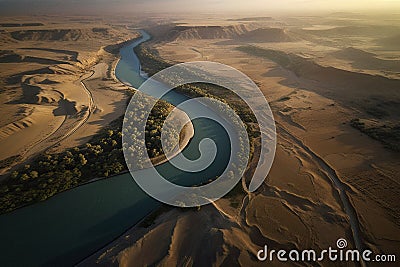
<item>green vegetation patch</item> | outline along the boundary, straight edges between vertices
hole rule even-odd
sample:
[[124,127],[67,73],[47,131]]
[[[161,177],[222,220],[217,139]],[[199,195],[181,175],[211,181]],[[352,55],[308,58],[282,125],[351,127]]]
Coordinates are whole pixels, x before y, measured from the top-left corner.
[[[252,123],[256,123],[257,121],[253,113],[246,103],[242,100],[234,93],[222,87],[213,84],[199,83],[191,83],[193,84],[188,84],[175,88],[176,91],[191,98],[204,97],[212,98],[225,103],[230,106],[249,128],[253,129],[250,134],[257,136],[257,130],[250,126]],[[151,76],[164,69],[173,65],[160,58],[157,51],[142,44],[135,48],[135,52],[138,56],[142,65],[142,69]]]
[[[216,85],[203,83],[191,83],[193,84],[188,84],[175,88],[176,91],[191,98],[204,97],[212,98],[225,103],[231,107],[244,123],[246,127],[250,144],[250,162],[254,156],[256,140],[260,137],[260,133],[256,117],[246,103],[242,100],[234,93],[222,87]],[[164,60],[159,56],[157,51],[143,44],[135,48],[135,52],[138,56],[142,64],[142,69],[151,76],[166,68],[167,68],[173,65]],[[240,183],[226,196],[231,199],[239,195],[245,193]],[[221,109],[219,112],[223,112]]]
[[[122,129],[123,117],[120,117],[93,137],[87,144],[73,148],[61,153],[53,154],[45,153],[33,159],[31,163],[11,173],[0,185],[0,213],[8,212],[23,206],[48,199],[56,194],[90,181],[96,178],[102,178],[117,175],[127,170],[122,149]],[[174,106],[164,101],[158,101],[149,116],[147,123],[145,132],[147,148],[150,158],[163,154],[160,140],[161,138],[161,129],[165,119]]]

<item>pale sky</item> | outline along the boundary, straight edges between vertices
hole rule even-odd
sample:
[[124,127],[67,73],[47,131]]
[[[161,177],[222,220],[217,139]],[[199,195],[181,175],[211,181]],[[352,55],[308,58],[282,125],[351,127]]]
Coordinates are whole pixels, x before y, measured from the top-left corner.
[[[221,10],[239,11],[241,10],[246,11],[269,10],[284,10],[288,9],[293,10],[299,9],[336,10],[348,10],[367,9],[396,8],[400,13],[400,0],[205,0],[201,1],[179,0],[163,0],[159,1],[153,0],[153,1],[149,0],[146,5],[152,5],[154,9],[158,6],[168,8],[175,4],[175,8],[179,8],[183,9],[188,8],[192,9],[196,8],[200,9]],[[154,1],[158,3],[153,5]]]
[[160,12],[253,12],[278,11],[307,11],[314,10],[337,11],[353,11],[376,10],[388,9],[394,13],[400,13],[400,0],[204,0],[200,1],[188,0],[32,0],[0,0],[0,8],[3,12],[19,10],[30,10],[34,12],[61,11],[65,10],[78,11],[90,11],[94,12],[103,10],[119,12],[123,11],[127,12],[131,10],[133,12],[140,10],[149,12],[153,11]]

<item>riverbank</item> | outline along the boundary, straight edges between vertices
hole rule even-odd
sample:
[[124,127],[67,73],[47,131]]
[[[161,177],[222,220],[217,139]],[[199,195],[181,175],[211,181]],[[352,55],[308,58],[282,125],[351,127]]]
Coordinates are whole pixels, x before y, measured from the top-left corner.
[[[190,119],[185,112],[181,110],[176,108],[173,119],[176,120],[177,125],[185,125],[179,135],[178,148],[175,148],[171,151],[175,151],[170,156],[171,159],[175,157],[182,152],[185,147],[187,146],[194,135],[194,128],[192,123]],[[116,69],[121,59],[120,57],[112,63],[112,69],[110,74],[112,79],[123,86],[127,86],[132,90],[136,91],[139,90],[132,85],[126,82],[121,81],[116,74]],[[168,161],[167,157],[163,154],[153,158],[151,158],[151,163],[154,167],[162,164]],[[134,42],[139,39],[137,38],[130,42]],[[129,43],[124,43],[124,45],[129,45]],[[120,50],[123,46],[119,46]],[[142,78],[147,78],[146,76]],[[142,76],[142,73],[139,74]]]
[[[145,193],[133,180],[129,173],[111,177],[115,172],[110,170],[108,179],[104,179],[65,191],[45,201],[19,209],[9,213],[1,215],[0,225],[2,240],[0,244],[0,249],[4,252],[2,262],[14,264],[25,265],[41,266],[46,265],[71,266],[99,250],[105,245],[114,240],[127,230],[159,207],[159,203]],[[201,173],[183,173],[167,162],[156,167],[157,171],[163,172],[176,183],[186,186],[190,186],[203,183],[221,174],[229,159],[229,141],[226,137],[226,133],[222,129],[208,120],[196,119],[193,123],[196,129],[195,135],[184,150],[190,155],[197,155],[199,141],[212,136],[218,146],[218,154],[214,164]],[[111,144],[120,141],[119,132],[115,131],[105,131],[104,134],[87,147],[73,153],[80,157],[74,157],[73,162],[91,171],[90,177],[106,171],[99,162],[104,162],[112,170],[119,169],[117,162],[122,162],[120,151],[113,153],[104,153],[103,149],[119,149]],[[124,80],[133,85],[139,85],[143,80],[138,74],[140,63],[131,49],[126,48],[119,65],[117,75],[123,75]],[[56,181],[62,185],[72,177],[68,177],[64,179],[48,182],[45,189],[51,193],[50,188]],[[147,179],[153,179],[151,172],[146,169],[138,172],[138,175]],[[175,104],[184,97],[176,93],[170,95],[169,99]],[[62,166],[54,161],[63,162],[65,154],[58,159],[54,159],[46,165],[57,167]],[[100,90],[106,93],[111,91],[108,86]],[[19,257],[20,251],[24,251],[24,258]],[[140,44],[141,40],[131,45],[131,47]],[[126,85],[120,91],[126,91]],[[72,157],[67,155],[67,162]],[[194,104],[193,109],[199,108]],[[101,145],[94,145],[97,141]],[[100,160],[101,155],[106,156]],[[96,80],[91,85],[95,86]]]
[[[236,48],[244,46],[244,42],[224,41],[217,39],[193,39],[176,42],[161,42],[152,46],[159,56],[169,62],[200,60],[199,55],[192,48],[201,51],[204,58],[229,65],[244,72],[256,82],[271,105],[278,126],[278,142],[275,160],[265,185],[257,192],[257,196],[249,198],[249,208],[243,216],[250,223],[260,229],[260,240],[264,236],[280,243],[291,243],[295,246],[310,248],[314,244],[323,247],[329,247],[338,237],[346,238],[352,248],[356,247],[355,239],[361,239],[362,246],[367,246],[377,251],[396,252],[399,242],[393,237],[398,231],[398,207],[396,197],[400,188],[393,181],[397,181],[398,156],[378,142],[352,128],[351,121],[356,118],[365,124],[365,128],[372,127],[376,128],[385,123],[388,136],[391,129],[390,119],[397,118],[396,111],[387,104],[397,100],[395,91],[396,81],[384,79],[368,74],[370,67],[360,68],[345,66],[342,60],[361,52],[354,49],[345,49],[337,53],[344,56],[339,60],[324,46],[312,39],[310,43],[277,43],[247,42],[257,48],[258,54],[248,53]],[[286,66],[282,58],[298,58],[295,65]],[[364,51],[374,51],[373,47],[363,46]],[[341,196],[348,199],[349,205],[343,203]],[[380,71],[378,65],[371,63],[376,71]],[[168,36],[167,31],[163,28],[162,36]],[[336,190],[335,180],[342,185]],[[361,230],[357,230],[357,218]],[[273,213],[274,217],[268,216],[268,212]],[[298,209],[307,206],[307,210]],[[372,124],[373,120],[381,122]],[[287,209],[293,213],[288,215]],[[273,55],[280,55],[279,59]]]
[[[115,69],[119,61],[115,54],[107,53],[102,49],[102,61],[97,63],[92,67],[77,81],[87,93],[88,101],[87,109],[78,116],[68,116],[73,118],[78,117],[79,125],[71,124],[67,132],[57,138],[57,146],[53,145],[50,151],[31,160],[25,168],[21,167],[12,172],[14,179],[8,179],[0,189],[4,192],[0,209],[2,213],[7,213],[20,208],[44,201],[62,192],[68,191],[79,186],[115,176],[124,174],[127,169],[124,163],[125,159],[119,148],[122,147],[121,139],[122,133],[121,125],[131,93],[127,93],[128,89],[137,90],[132,87],[128,87],[116,79]],[[179,154],[189,143],[194,134],[194,128],[188,116],[182,110],[175,110],[173,121],[180,125],[186,125],[174,142],[179,145],[174,151],[173,157]],[[167,162],[166,156],[162,155],[161,143],[154,143],[150,149],[156,149],[156,156],[149,161],[149,165],[157,166]],[[162,127],[162,121],[154,120],[160,116],[165,117],[174,109],[173,105],[165,103],[165,114],[151,114],[149,118],[156,122],[152,126],[160,131]],[[140,39],[136,38],[132,42],[136,42]],[[64,132],[57,132],[57,136]],[[11,191],[10,187],[18,191]]]

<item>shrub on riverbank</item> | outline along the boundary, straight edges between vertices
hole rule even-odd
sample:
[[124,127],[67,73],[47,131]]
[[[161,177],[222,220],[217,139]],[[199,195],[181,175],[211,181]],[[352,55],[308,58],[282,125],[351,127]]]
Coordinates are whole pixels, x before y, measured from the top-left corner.
[[[93,179],[112,176],[127,171],[127,167],[125,161],[122,149],[122,127],[123,117],[120,117],[93,137],[89,143],[67,150],[65,152],[53,154],[45,153],[34,158],[29,164],[14,171],[0,184],[0,213],[7,212],[26,205],[45,200],[61,192],[72,188],[87,182]],[[173,106],[164,101],[159,101],[155,106],[150,114],[145,133],[148,153],[151,158],[163,154],[161,143],[161,130],[163,123]]]
[[[250,144],[250,162],[254,156],[256,148],[260,138],[260,133],[256,117],[246,103],[242,100],[234,93],[222,87],[213,84],[197,83],[192,84],[187,84],[174,89],[178,92],[192,98],[201,97],[205,97],[212,98],[225,103],[231,107],[240,118],[245,125],[247,131]],[[156,50],[144,44],[135,47],[135,52],[139,58],[142,65],[142,69],[151,76],[162,70],[171,66],[172,65],[161,58]],[[235,198],[239,194],[244,192],[241,184],[239,182],[232,191],[234,192],[227,197]]]

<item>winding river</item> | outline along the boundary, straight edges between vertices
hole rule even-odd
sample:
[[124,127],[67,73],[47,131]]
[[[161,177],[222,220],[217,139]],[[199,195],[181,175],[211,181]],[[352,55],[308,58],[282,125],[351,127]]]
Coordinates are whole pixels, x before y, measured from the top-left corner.
[[[82,260],[118,237],[160,205],[160,204],[142,191],[133,180],[129,173],[83,185],[57,195],[46,201],[22,208],[0,216],[0,263],[4,266],[71,266]],[[220,175],[225,168],[230,156],[230,143],[226,132],[220,125],[207,119],[194,119],[193,123],[195,131],[195,135],[183,152],[186,157],[193,159],[199,158],[198,143],[205,138],[212,138],[217,145],[218,153],[213,164],[203,171],[196,173],[186,173],[179,170],[167,162],[157,167],[157,171],[175,183],[188,186],[201,183]],[[120,50],[121,58],[116,68],[116,75],[123,83],[128,83],[137,88],[145,81],[146,77],[141,71],[139,60],[132,49],[151,38],[146,32],[142,32],[142,37],[126,46]],[[172,92],[166,95],[164,99],[175,105],[187,100],[187,96]],[[207,108],[200,104],[191,106],[191,110],[183,110],[190,116],[200,109]],[[146,176],[145,170],[139,174]]]
[[[0,265],[5,266],[69,266],[74,265],[114,240],[160,205],[160,204],[142,191],[133,180],[130,174],[123,174],[114,177],[83,185],[55,196],[50,199],[0,216]],[[219,124],[207,119],[196,119],[192,121],[195,130],[195,134],[188,146],[184,149],[183,153],[187,158],[196,159],[200,156],[198,149],[200,141],[205,138],[212,138],[217,145],[218,153],[213,164],[203,171],[195,173],[186,173],[177,169],[167,162],[157,167],[157,171],[174,183],[188,186],[201,183],[220,175],[225,168],[230,156],[230,143],[226,132]],[[138,88],[146,79],[146,75],[141,72],[140,62],[133,49],[140,44],[150,39],[149,35],[142,31],[142,37],[120,49],[121,58],[116,68],[116,75],[119,80]],[[346,212],[350,218],[350,224],[357,247],[361,247],[358,225],[356,214],[344,193],[344,189],[339,179],[333,174],[328,176],[334,181],[333,186],[339,188]],[[163,98],[175,106],[189,98],[185,96],[171,91]],[[191,105],[190,110],[184,110],[190,117],[200,111],[208,108],[198,103]],[[138,175],[151,179],[146,170],[142,170]],[[321,167],[328,172],[332,173],[326,164]]]

